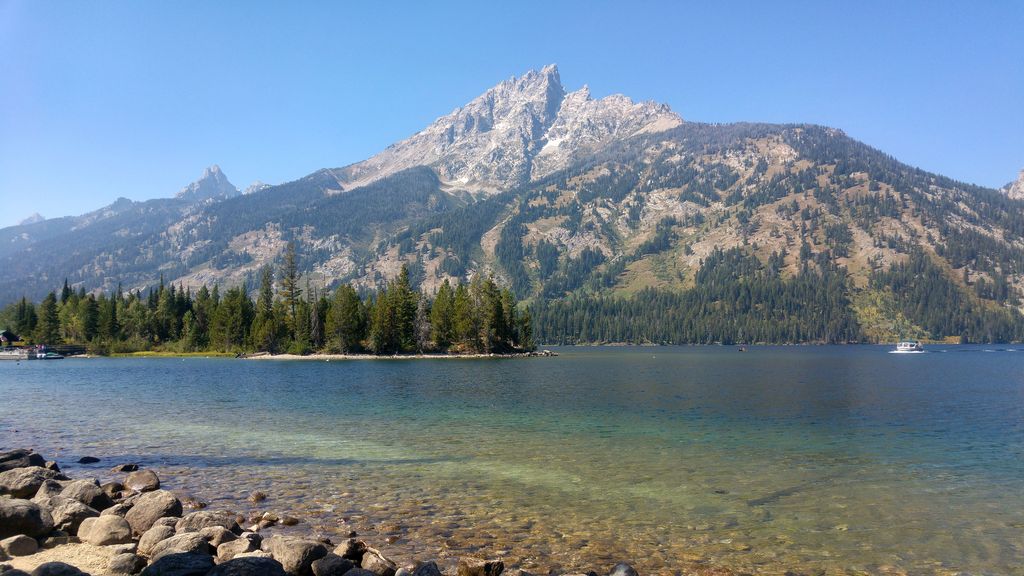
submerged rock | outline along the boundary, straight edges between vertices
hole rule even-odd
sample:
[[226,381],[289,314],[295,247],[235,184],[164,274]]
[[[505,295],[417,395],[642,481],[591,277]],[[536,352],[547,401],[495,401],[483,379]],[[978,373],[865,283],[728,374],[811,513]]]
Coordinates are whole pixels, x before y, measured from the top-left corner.
[[48,510],[29,500],[0,498],[0,538],[23,534],[34,538],[44,536],[53,530],[53,520]]
[[111,472],[117,473],[134,472],[139,470],[139,466],[134,463],[128,463],[115,466],[111,468]]
[[499,576],[504,570],[504,563],[500,560],[487,560],[469,557],[460,559],[457,569],[457,576]]
[[100,462],[100,459],[95,457],[89,456],[82,456],[78,461],[79,464],[91,464]]

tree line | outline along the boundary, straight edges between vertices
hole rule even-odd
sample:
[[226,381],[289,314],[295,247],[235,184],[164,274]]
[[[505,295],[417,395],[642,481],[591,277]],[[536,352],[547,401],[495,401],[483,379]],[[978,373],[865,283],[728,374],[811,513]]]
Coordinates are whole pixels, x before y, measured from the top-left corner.
[[279,270],[264,266],[254,300],[243,286],[230,287],[222,294],[219,287],[202,286],[196,291],[163,283],[149,290],[93,294],[70,288],[66,280],[60,292],[51,292],[38,304],[24,298],[0,311],[0,326],[5,325],[27,342],[47,344],[85,344],[92,353],[102,353],[159,350],[175,352],[264,352],[306,354],[311,352],[393,354],[424,353],[511,353],[534,349],[530,310],[521,310],[511,291],[478,274],[469,283],[444,281],[432,299],[413,287],[405,265],[398,276],[380,288],[363,294],[345,283],[330,293],[317,291],[301,281],[294,246],[290,244]]

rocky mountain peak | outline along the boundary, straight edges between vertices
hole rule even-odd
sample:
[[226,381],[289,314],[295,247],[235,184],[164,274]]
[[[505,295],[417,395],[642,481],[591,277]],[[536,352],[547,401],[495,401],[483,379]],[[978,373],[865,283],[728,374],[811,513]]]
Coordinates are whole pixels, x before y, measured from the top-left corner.
[[215,164],[205,169],[201,177],[178,192],[175,197],[195,202],[233,197],[239,195],[239,190],[229,182],[218,165]]
[[1020,172],[1016,181],[1006,185],[1003,189],[1009,198],[1020,200],[1024,199],[1024,168]]
[[18,222],[17,225],[21,226],[28,225],[44,221],[46,219],[37,212]]
[[678,125],[683,121],[665,105],[650,103],[635,104],[628,98],[619,94],[593,101],[588,86],[568,94],[562,84],[557,66],[553,64],[500,82],[464,106],[438,119],[425,129],[367,160],[338,171],[344,188],[351,189],[405,169],[424,165],[434,169],[443,181],[467,190],[495,192],[525,183],[564,167],[581,153],[593,152],[615,141],[646,131],[661,131]]

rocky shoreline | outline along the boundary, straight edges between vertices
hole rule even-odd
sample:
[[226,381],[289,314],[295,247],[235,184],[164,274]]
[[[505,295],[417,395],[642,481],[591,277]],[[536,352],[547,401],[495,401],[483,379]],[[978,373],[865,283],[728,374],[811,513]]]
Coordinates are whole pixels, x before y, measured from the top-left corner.
[[[127,462],[110,470],[121,479],[101,484],[97,479],[72,479],[61,472],[59,465],[27,449],[0,453],[0,573],[4,576],[97,576],[113,575],[208,576],[290,575],[299,576],[498,576],[512,572],[517,576],[533,576],[524,570],[507,570],[502,559],[462,557],[453,571],[445,574],[434,560],[421,560],[402,566],[359,538],[355,531],[337,545],[329,539],[287,534],[289,528],[301,522],[296,518],[265,512],[247,517],[228,510],[207,510],[204,503],[182,499],[163,487],[156,472]],[[606,572],[609,576],[638,576],[631,565],[621,562]],[[267,495],[255,491],[249,501],[260,503]],[[589,571],[586,576],[597,576],[599,572]],[[80,463],[96,462],[84,457]]]
[[318,353],[305,355],[289,354],[273,354],[266,352],[262,352],[247,354],[241,354],[237,357],[242,359],[259,360],[317,360],[321,361],[340,360],[405,360],[428,359],[471,359],[553,357],[558,354],[549,350],[503,354],[499,353],[481,354],[409,354],[387,355],[359,354],[332,354]]

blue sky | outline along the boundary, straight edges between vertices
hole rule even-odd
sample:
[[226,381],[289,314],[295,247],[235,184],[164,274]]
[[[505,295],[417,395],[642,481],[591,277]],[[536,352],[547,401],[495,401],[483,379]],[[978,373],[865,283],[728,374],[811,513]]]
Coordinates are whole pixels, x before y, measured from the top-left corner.
[[1015,178],[1024,159],[1024,2],[715,2],[713,7],[679,2],[350,2],[104,2],[0,0],[0,226],[10,225],[36,211],[50,217],[84,213],[124,196],[136,200],[170,196],[216,162],[239,188],[257,179],[278,184],[320,169],[356,162],[411,134],[505,78],[555,62],[569,91],[588,83],[595,97],[620,92],[636,99],[666,102],[687,120],[715,122],[750,121],[819,123],[836,127],[912,165],[974,183],[998,187]]

